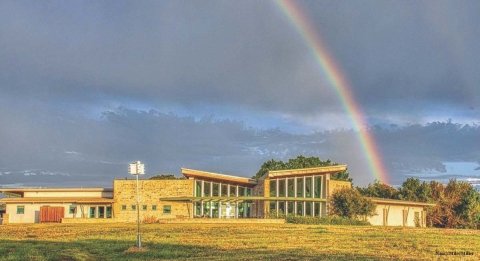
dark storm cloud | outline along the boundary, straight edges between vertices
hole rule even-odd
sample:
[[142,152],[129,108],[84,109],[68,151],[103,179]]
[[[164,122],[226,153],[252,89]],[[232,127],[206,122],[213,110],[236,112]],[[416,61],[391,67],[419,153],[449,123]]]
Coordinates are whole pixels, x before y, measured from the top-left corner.
[[[0,1],[0,183],[10,183],[51,184],[62,180],[94,185],[90,180],[107,183],[112,177],[125,176],[125,163],[139,159],[146,162],[150,171],[178,173],[181,166],[249,176],[254,174],[262,162],[271,158],[286,159],[302,154],[318,156],[349,165],[357,183],[372,182],[364,154],[358,148],[358,139],[336,93],[320,69],[308,44],[274,2],[262,1],[135,1]],[[349,80],[354,97],[364,111],[367,123],[383,126],[374,131],[388,167],[397,182],[408,172],[444,168],[443,162],[448,160],[478,162],[480,158],[472,144],[478,144],[478,125],[471,125],[468,132],[455,125],[424,125],[436,120],[478,124],[480,117],[479,33],[480,29],[479,1],[420,1],[402,2],[363,1],[298,1],[299,5]],[[305,135],[286,133],[292,124],[298,129],[319,132]],[[244,122],[245,117],[260,124],[251,126]],[[401,126],[395,130],[384,127],[391,123]],[[209,114],[220,115],[221,119],[202,117]]]

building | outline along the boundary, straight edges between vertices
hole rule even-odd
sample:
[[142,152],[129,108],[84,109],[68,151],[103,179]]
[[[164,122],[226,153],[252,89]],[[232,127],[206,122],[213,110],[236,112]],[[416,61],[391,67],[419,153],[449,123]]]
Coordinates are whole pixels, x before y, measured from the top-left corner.
[[[351,187],[351,182],[331,180],[330,175],[347,169],[346,165],[287,170],[270,171],[257,180],[248,178],[183,168],[181,170],[186,179],[166,180],[138,180],[140,202],[137,207],[136,180],[114,180],[112,189],[97,188],[85,189],[76,188],[64,189],[0,189],[0,192],[11,197],[0,199],[7,207],[3,219],[5,223],[25,223],[48,222],[48,208],[56,208],[62,222],[68,223],[85,222],[136,222],[139,210],[141,221],[191,219],[229,219],[233,221],[248,218],[269,218],[286,214],[325,217],[328,212],[328,200],[332,192],[342,187]],[[425,209],[432,204],[394,200],[372,199],[377,205],[377,215],[368,219],[373,225],[396,226],[425,226]]]

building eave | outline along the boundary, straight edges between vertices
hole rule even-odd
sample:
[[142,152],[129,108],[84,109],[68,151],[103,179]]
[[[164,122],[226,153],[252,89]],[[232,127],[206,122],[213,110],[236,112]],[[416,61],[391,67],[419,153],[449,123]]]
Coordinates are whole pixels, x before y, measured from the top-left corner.
[[248,185],[252,186],[257,185],[257,181],[253,179],[248,178],[229,175],[210,172],[196,170],[184,168],[181,168],[182,173],[185,177],[190,178],[199,178],[215,180],[229,182],[239,184]]
[[308,168],[297,169],[281,170],[272,170],[268,171],[267,176],[270,178],[288,177],[291,176],[299,176],[317,174],[321,175],[328,174],[332,174],[347,170],[347,165],[335,165],[333,166],[320,167]]

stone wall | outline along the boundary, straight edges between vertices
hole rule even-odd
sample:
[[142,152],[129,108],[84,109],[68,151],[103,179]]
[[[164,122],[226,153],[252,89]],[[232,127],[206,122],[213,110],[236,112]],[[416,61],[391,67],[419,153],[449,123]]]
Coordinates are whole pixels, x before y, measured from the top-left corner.
[[[270,193],[270,189],[269,184],[270,180],[267,176],[265,179],[259,179],[257,184],[253,189],[253,196],[262,197],[269,197]],[[259,200],[255,200],[254,202],[253,211],[253,217],[264,218],[265,218],[265,215],[268,211],[267,206],[268,208],[268,202],[263,201]]]
[[[185,218],[192,218],[193,214],[192,203],[188,201],[160,201],[160,198],[177,197],[193,197],[194,185],[193,180],[139,180],[139,187],[140,201],[139,205],[140,213],[140,219],[142,222],[147,220],[151,222],[158,219],[167,219],[180,217]],[[132,209],[132,205],[136,207],[137,202],[136,187],[136,180],[114,180],[114,197],[115,201],[113,211],[115,219],[122,222],[137,222],[137,209]],[[146,205],[146,209],[142,208]],[[168,208],[170,213],[167,212]]]

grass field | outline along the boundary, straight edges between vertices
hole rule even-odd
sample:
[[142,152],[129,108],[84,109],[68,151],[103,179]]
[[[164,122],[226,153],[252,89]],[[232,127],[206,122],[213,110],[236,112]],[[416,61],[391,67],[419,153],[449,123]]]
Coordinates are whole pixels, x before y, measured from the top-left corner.
[[480,231],[468,230],[366,227],[342,226],[322,226],[279,224],[142,224],[142,252],[136,248],[137,224],[40,224],[18,225],[0,225],[0,260],[175,260],[317,260],[321,259],[340,260],[472,260],[480,260]]

